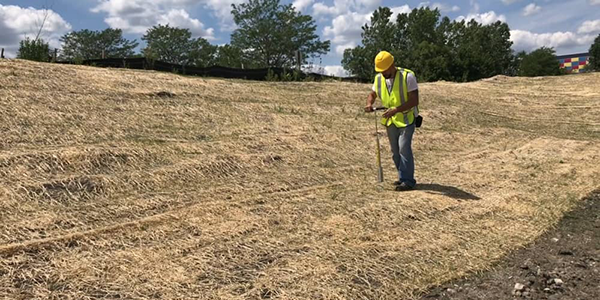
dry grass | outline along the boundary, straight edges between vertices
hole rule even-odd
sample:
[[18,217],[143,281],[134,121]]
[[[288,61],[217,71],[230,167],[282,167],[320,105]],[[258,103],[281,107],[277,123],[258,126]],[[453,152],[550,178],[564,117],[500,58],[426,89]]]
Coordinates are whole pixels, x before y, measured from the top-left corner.
[[374,118],[361,112],[369,85],[342,83],[270,83],[194,78],[162,73],[54,65],[2,60],[0,68],[0,299],[98,299],[105,298],[150,299],[412,299],[430,286],[491,267],[495,260],[531,241],[554,224],[584,195],[600,185],[600,74],[530,79],[498,77],[470,84],[438,83],[420,85],[425,126],[416,133],[414,144],[420,190],[403,193],[392,192],[390,183],[394,174],[387,144],[383,153],[388,184],[375,185]]

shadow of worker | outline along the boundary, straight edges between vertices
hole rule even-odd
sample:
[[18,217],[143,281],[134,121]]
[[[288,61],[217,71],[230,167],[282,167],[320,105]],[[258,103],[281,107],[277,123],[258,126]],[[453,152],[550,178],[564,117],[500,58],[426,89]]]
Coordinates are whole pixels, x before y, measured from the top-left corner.
[[429,184],[417,184],[416,189],[417,190],[425,191],[432,194],[437,194],[442,195],[453,198],[459,200],[478,200],[482,199],[477,196],[467,192],[455,187],[450,186],[446,186],[438,184],[431,183]]

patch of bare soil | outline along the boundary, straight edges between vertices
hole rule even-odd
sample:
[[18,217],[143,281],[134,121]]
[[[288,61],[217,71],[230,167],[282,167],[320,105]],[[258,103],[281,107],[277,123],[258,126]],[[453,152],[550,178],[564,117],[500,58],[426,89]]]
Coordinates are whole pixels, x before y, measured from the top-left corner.
[[548,232],[530,245],[508,256],[491,271],[469,278],[448,283],[432,289],[423,299],[437,299],[441,300],[454,299],[533,299],[537,300],[580,299],[599,299],[600,295],[600,190],[596,190],[582,201],[578,207],[565,215],[556,228]]

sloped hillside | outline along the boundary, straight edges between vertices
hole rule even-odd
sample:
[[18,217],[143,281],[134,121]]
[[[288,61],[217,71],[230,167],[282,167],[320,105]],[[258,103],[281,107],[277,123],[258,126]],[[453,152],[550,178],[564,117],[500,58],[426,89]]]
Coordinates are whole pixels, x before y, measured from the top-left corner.
[[187,77],[163,73],[35,63],[17,60],[0,60],[0,299],[113,299],[411,299],[433,285],[490,267],[495,260],[535,239],[554,224],[585,195],[600,185],[600,74],[528,79],[500,77],[464,84],[441,82],[420,85],[421,109],[426,121],[413,138],[419,190],[402,193],[393,192],[394,173],[386,137],[382,135],[385,184],[376,184],[374,116],[361,111],[371,85],[332,82],[320,83],[279,83]]

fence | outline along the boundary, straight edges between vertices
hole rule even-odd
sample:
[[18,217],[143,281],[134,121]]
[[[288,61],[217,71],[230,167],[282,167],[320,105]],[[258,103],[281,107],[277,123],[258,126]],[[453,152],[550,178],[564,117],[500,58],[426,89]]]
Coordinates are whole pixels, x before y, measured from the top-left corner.
[[[232,78],[254,80],[268,80],[269,76],[276,75],[280,78],[283,76],[293,76],[293,69],[275,68],[247,69],[240,69],[217,66],[213,66],[205,68],[172,64],[160,61],[151,60],[144,58],[108,58],[106,59],[98,59],[84,60],[81,64],[99,67],[121,68],[151,70],[170,72],[187,75],[227,78]],[[296,75],[301,80],[308,78],[316,80],[332,79],[347,82],[361,82],[365,83],[369,81],[356,77],[339,77],[331,76],[315,73],[307,73],[301,72]],[[70,62],[57,62],[69,64]]]

